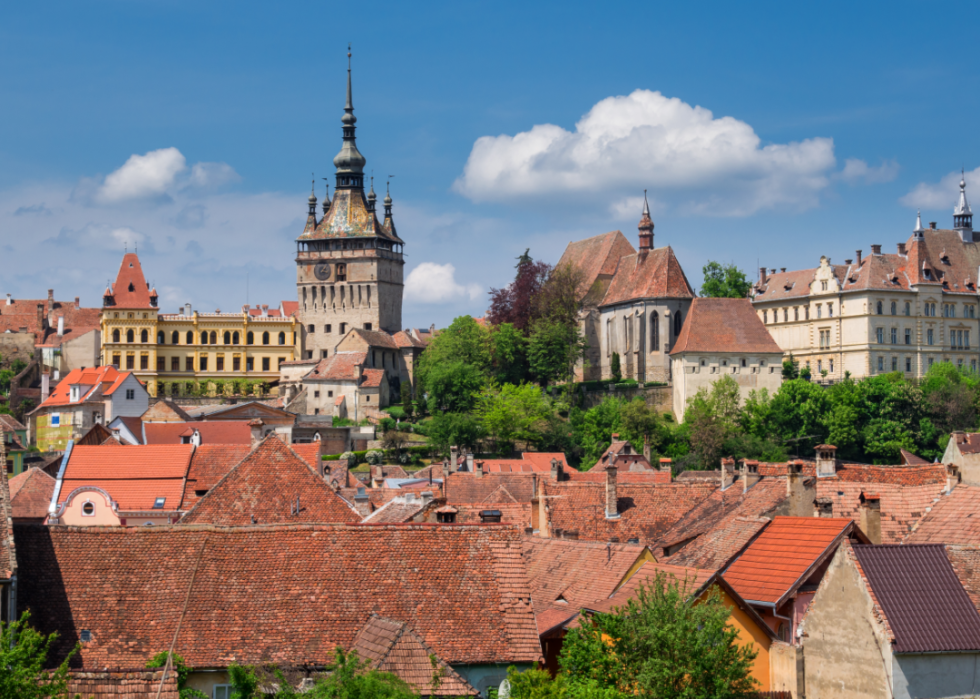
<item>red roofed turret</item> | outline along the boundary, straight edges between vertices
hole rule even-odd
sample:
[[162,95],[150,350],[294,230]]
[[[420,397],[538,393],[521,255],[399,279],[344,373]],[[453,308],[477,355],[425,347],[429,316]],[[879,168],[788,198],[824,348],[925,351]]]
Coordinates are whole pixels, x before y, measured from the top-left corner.
[[646,190],[644,190],[644,206],[641,219],[638,225],[639,233],[639,248],[641,251],[653,249],[653,238],[654,224],[651,219],[648,204]]
[[112,305],[119,308],[134,309],[152,308],[154,305],[151,300],[150,288],[145,279],[138,257],[136,253],[126,253],[124,257],[115,283],[112,287],[112,294],[108,297],[110,301],[104,305]]

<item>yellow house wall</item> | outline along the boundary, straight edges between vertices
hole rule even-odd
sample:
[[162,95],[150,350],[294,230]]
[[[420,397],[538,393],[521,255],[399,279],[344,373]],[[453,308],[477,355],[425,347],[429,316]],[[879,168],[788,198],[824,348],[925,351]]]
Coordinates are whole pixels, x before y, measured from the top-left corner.
[[[151,396],[157,396],[157,381],[168,381],[249,379],[270,382],[279,380],[279,361],[292,361],[298,357],[299,327],[294,318],[253,318],[244,313],[228,314],[158,315],[156,311],[115,309],[105,309],[102,315],[102,364],[117,364],[122,371],[128,368],[127,358],[132,356],[132,371],[145,383]],[[216,333],[217,344],[201,343],[201,332]],[[224,344],[224,335],[239,333],[239,344]],[[133,330],[135,343],[126,342],[127,330]],[[148,340],[145,344],[139,341],[143,330],[147,330]],[[179,370],[172,370],[172,358],[179,359]],[[120,342],[113,342],[113,331],[119,329]],[[278,344],[279,333],[285,333],[285,345]],[[170,343],[175,330],[178,334],[178,345]],[[248,332],[253,333],[254,344],[247,344]],[[157,344],[158,332],[164,332],[163,343]],[[263,334],[269,332],[269,344],[263,344]],[[187,332],[192,332],[193,343],[187,344]],[[201,360],[207,357],[207,370],[201,368]],[[192,370],[187,370],[187,357],[192,359]],[[217,369],[219,357],[223,359],[223,370]],[[163,369],[158,371],[158,358],[163,360]],[[234,370],[234,361],[239,358],[239,370]],[[268,370],[263,369],[263,359],[268,359]],[[142,357],[146,357],[146,369],[142,368]],[[252,360],[252,370],[247,369]]]
[[50,414],[38,414],[35,421],[36,444],[41,451],[63,451],[66,447],[68,441],[73,438],[75,414],[67,411],[60,413],[60,426],[50,426]]
[[770,691],[770,649],[772,642],[770,638],[736,603],[723,589],[722,595],[723,603],[733,611],[729,621],[729,625],[737,629],[739,646],[744,646],[751,643],[758,655],[753,662],[751,676],[759,682],[758,691]]

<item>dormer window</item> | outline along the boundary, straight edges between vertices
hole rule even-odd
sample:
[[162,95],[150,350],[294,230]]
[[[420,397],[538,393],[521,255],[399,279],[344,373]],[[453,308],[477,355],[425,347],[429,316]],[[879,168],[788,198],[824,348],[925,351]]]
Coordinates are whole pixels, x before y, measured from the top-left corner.
[[165,503],[166,497],[157,497],[154,502],[153,509],[163,509]]
[[80,386],[70,386],[70,402],[78,402],[80,399]]
[[95,505],[90,501],[86,501],[82,506],[81,511],[82,515],[90,517],[95,515]]

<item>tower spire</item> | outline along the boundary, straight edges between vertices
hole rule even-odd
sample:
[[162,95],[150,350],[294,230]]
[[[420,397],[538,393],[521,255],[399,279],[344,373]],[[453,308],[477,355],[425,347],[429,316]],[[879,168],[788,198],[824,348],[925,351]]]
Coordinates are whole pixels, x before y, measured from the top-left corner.
[[650,216],[649,206],[647,198],[647,190],[644,190],[644,206],[640,221],[638,225],[639,233],[639,247],[641,252],[653,249],[653,236],[654,224]]
[[333,161],[336,168],[336,182],[335,189],[357,189],[363,191],[363,171],[366,160],[356,147],[355,133],[357,120],[353,113],[351,67],[351,52],[349,43],[348,50],[348,68],[346,102],[342,119],[343,143],[340,151]]
[[325,182],[325,194],[324,199],[322,203],[322,209],[324,216],[327,214],[330,206],[329,191],[329,178],[322,178]]
[[965,192],[966,185],[965,180],[965,170],[961,170],[961,180],[959,184],[960,191],[958,203],[954,209],[954,229],[958,231],[965,242],[973,242],[972,211],[968,203]]
[[921,218],[921,211],[917,211],[917,216],[916,225],[913,231],[913,235],[915,239],[919,240],[923,239],[924,233],[924,229],[922,225]]
[[367,207],[369,212],[374,212],[376,207],[376,195],[373,188],[373,173],[370,178],[371,183],[370,186],[370,190],[367,196]]

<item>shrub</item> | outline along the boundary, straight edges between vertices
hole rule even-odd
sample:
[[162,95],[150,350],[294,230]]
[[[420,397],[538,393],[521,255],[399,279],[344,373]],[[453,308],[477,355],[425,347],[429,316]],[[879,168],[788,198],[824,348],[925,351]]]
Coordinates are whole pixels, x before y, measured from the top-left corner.
[[366,461],[371,465],[377,465],[382,463],[383,459],[383,452],[376,450],[371,450],[366,453]]
[[406,412],[403,407],[398,405],[394,405],[384,409],[391,417],[397,420],[403,420],[407,417]]

